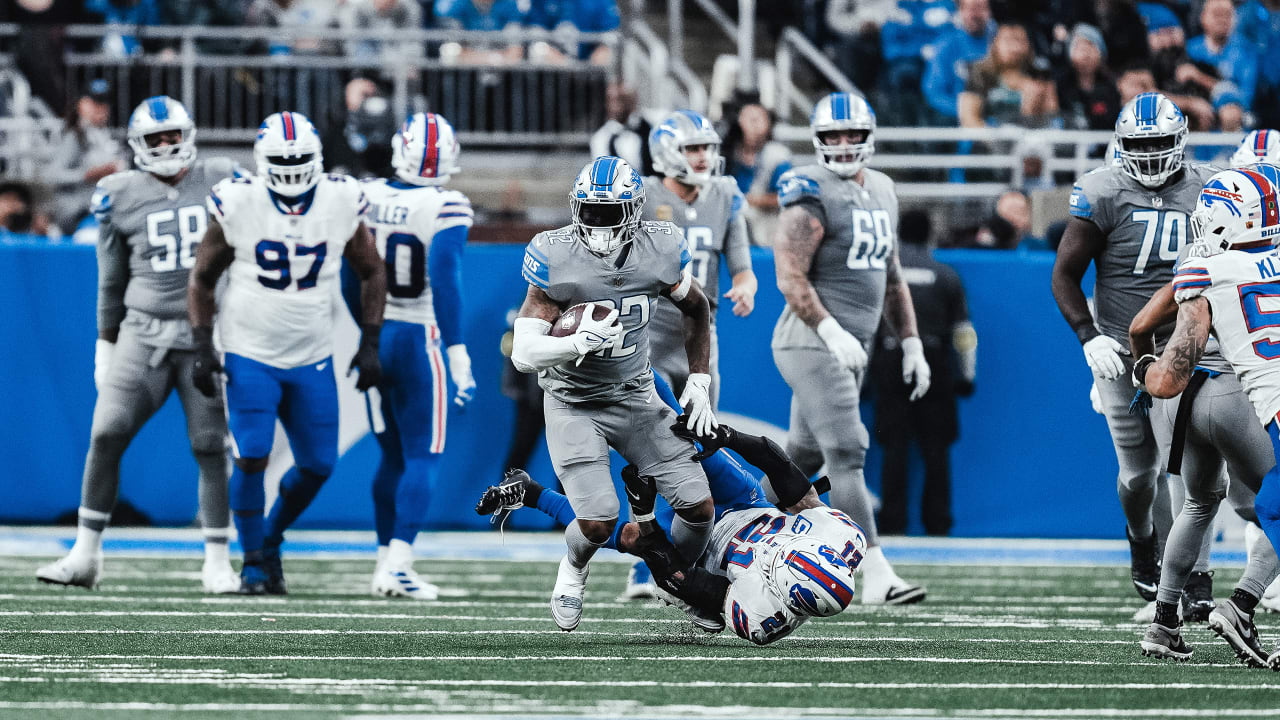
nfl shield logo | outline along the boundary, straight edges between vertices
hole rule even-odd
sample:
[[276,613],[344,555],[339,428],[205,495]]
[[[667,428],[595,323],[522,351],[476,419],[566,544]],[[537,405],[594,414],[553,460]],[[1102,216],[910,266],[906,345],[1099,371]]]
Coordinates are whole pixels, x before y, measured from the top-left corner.
[[1158,208],[1162,207],[1163,202],[1161,197],[1152,197],[1152,203],[1153,207]]

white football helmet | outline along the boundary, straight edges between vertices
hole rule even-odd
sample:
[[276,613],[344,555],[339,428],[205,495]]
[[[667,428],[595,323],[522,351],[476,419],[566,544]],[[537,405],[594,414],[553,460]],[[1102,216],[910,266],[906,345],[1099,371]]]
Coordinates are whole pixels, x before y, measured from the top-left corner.
[[640,222],[645,193],[640,175],[623,159],[612,156],[601,156],[586,165],[579,174],[569,195],[573,227],[590,252],[603,256],[610,254],[633,239],[634,233]]
[[839,550],[823,543],[821,539],[810,535],[801,535],[786,539],[780,539],[777,549],[770,554],[768,577],[788,606],[799,615],[815,617],[830,617],[842,611],[852,602],[854,594],[854,571],[841,556]]
[[1183,166],[1185,146],[1188,132],[1186,119],[1181,110],[1163,94],[1156,92],[1139,94],[1120,110],[1115,127],[1116,150],[1122,171],[1149,189],[1158,187]]
[[1230,159],[1230,167],[1235,168],[1252,165],[1259,163],[1280,164],[1280,131],[1262,129],[1252,131],[1247,135]]
[[[810,123],[813,144],[820,163],[842,177],[851,178],[867,164],[874,153],[874,133],[876,126],[876,116],[868,103],[862,96],[850,93],[832,93],[818,101],[812,112]],[[830,130],[866,130],[866,136],[862,143],[834,145],[827,145],[820,136]]]
[[300,113],[287,111],[269,115],[261,124],[254,146],[254,155],[258,175],[263,178],[270,190],[287,197],[296,197],[304,194],[316,186],[323,172],[322,146],[318,132],[308,118]]
[[1246,168],[1220,171],[1211,177],[1200,193],[1196,208],[1190,218],[1193,242],[1201,243],[1206,249],[1243,250],[1272,245],[1280,236],[1280,204],[1277,200],[1277,188],[1265,174]]
[[416,185],[441,185],[448,181],[449,177],[459,171],[458,160],[460,153],[460,147],[451,124],[441,115],[434,113],[415,113],[407,118],[392,140],[392,164],[399,180]]
[[[174,176],[193,163],[197,154],[194,142],[196,131],[190,115],[181,103],[167,96],[154,96],[143,101],[133,112],[128,123],[127,138],[129,145],[134,152],[134,162],[140,170],[164,177]],[[175,144],[152,147],[148,145],[147,137],[154,134],[174,130],[181,131],[181,141]]]
[[[707,118],[698,113],[686,109],[671,113],[650,132],[649,145],[655,170],[665,175],[690,185],[705,185],[713,175],[722,173],[724,161],[720,153],[721,138]],[[701,172],[694,172],[685,154],[686,146],[709,145],[707,153],[708,168]]]

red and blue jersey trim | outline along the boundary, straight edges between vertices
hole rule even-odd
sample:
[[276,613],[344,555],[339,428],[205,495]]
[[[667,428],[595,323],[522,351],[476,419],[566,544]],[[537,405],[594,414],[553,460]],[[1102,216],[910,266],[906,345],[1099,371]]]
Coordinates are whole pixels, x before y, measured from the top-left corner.
[[739,605],[738,602],[734,601],[731,608],[731,618],[735,632],[739,637],[750,640],[749,626],[748,619],[746,614]]

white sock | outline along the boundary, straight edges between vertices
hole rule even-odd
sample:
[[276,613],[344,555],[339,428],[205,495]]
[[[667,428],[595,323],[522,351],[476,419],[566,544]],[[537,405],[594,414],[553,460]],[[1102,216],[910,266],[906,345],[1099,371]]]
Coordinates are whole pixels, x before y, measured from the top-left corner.
[[210,539],[206,534],[206,541],[204,545],[205,564],[230,565],[229,547],[225,539],[220,541]]
[[869,547],[859,567],[869,581],[884,581],[890,579],[894,576],[894,572],[884,555],[880,545]]
[[[92,557],[102,552],[102,530],[96,530],[86,526],[83,522],[77,524],[76,538],[71,553],[76,554],[84,554]],[[85,520],[104,523],[109,521],[110,514],[91,510],[82,506],[78,511],[79,517]]]
[[413,560],[412,545],[402,540],[392,539],[389,544],[385,562],[391,567],[407,567],[412,565]]
[[376,568],[381,568],[385,561],[389,551],[388,545],[379,545],[377,548]]

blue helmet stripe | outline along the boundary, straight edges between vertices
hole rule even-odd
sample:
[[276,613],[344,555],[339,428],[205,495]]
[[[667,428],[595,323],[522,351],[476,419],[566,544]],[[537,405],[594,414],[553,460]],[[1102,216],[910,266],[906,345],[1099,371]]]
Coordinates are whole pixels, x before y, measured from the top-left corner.
[[611,187],[613,174],[615,169],[618,158],[610,156],[606,157],[598,158],[595,162],[592,174],[592,190],[606,190]]
[[843,93],[835,93],[832,97],[832,120],[845,120],[849,119],[849,99],[847,95]]
[[148,99],[149,111],[153,118],[158,122],[166,122],[169,118],[169,114],[167,105],[163,96],[156,96]]

